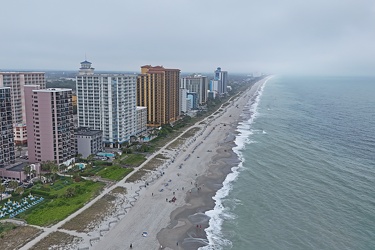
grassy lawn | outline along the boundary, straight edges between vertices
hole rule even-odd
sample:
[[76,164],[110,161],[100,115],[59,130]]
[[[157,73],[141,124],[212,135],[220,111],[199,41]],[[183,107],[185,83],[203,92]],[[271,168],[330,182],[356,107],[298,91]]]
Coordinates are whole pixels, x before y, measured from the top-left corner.
[[146,157],[144,155],[140,154],[127,154],[123,156],[122,156],[119,162],[122,165],[126,165],[134,167],[136,167],[143,163],[146,159]]
[[105,168],[104,168],[98,172],[97,171],[97,175],[101,176],[103,178],[118,181],[122,179],[127,175],[135,169],[131,168],[126,168],[116,165],[112,166],[109,166]]
[[[34,189],[37,196],[39,196],[36,190],[41,190],[49,193],[49,197],[45,197],[45,200],[34,207],[16,216],[18,218],[25,219],[30,224],[42,226],[50,225],[62,220],[77,210],[99,193],[99,192],[103,187],[105,183],[84,180],[74,183],[72,182],[71,178],[61,178],[52,185],[48,184],[36,184],[31,190],[32,194]],[[66,197],[65,195],[69,187],[74,189],[72,197]],[[58,198],[50,198],[54,196]]]
[[94,229],[98,225],[109,215],[117,210],[113,204],[116,199],[116,195],[118,194],[122,195],[126,194],[126,189],[122,187],[117,187],[108,194],[105,195],[91,206],[85,210],[85,212],[78,215],[66,223],[60,228],[70,230],[75,230],[79,232],[88,232]]

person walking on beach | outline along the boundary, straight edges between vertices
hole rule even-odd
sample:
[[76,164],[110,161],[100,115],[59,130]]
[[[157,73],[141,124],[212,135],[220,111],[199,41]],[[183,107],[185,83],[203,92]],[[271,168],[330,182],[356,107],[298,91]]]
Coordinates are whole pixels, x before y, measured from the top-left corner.
[[134,248],[133,247],[132,242],[130,245],[130,249]]

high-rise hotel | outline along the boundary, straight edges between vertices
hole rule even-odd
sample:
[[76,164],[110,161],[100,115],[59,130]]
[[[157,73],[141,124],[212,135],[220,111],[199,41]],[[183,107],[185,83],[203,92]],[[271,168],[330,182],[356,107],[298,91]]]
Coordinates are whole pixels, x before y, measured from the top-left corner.
[[161,66],[152,67],[151,65],[146,65],[141,67],[141,73],[138,77],[137,82],[137,105],[147,107],[147,126],[156,127],[176,121],[179,117],[179,88],[179,81],[180,69],[167,69]]
[[0,72],[0,87],[11,87],[11,94],[12,112],[13,120],[14,138],[16,144],[23,144],[27,141],[26,128],[26,122],[24,90],[24,86],[29,85],[38,85],[42,89],[46,88],[45,73],[41,72]]
[[206,76],[195,74],[196,75],[192,75],[181,78],[180,88],[182,89],[186,89],[189,93],[196,93],[197,95],[197,100],[196,100],[199,105],[201,105],[207,102],[208,90],[208,81]]
[[0,169],[7,165],[15,163],[15,153],[14,147],[13,130],[12,119],[11,96],[11,89],[8,87],[0,87],[0,128]]
[[228,77],[228,72],[226,71],[222,71],[220,67],[219,67],[215,70],[214,75],[214,79],[210,81],[210,84],[209,89],[217,95],[221,96],[227,93]]
[[129,140],[131,136],[136,135],[137,131],[136,114],[136,88],[137,76],[128,74],[96,74],[88,61],[81,62],[81,67],[76,78],[76,88],[78,103],[77,101],[78,127],[88,127],[95,130],[103,130],[103,141],[106,146],[112,147]]
[[26,117],[28,134],[28,155],[30,163],[38,162],[53,161],[58,164],[63,163],[67,165],[73,160],[76,153],[75,148],[75,142],[73,116],[72,95],[72,89],[66,89],[55,88],[45,89],[41,89],[36,85],[25,86]]

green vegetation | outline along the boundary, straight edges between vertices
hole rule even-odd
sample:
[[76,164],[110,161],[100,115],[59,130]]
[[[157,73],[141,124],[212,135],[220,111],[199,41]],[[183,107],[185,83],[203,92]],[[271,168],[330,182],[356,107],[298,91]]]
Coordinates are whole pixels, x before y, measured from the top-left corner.
[[122,165],[130,166],[132,167],[136,167],[143,163],[146,159],[146,157],[142,154],[125,154],[124,156],[123,154],[119,160],[119,163]]
[[103,187],[105,183],[82,180],[75,182],[70,178],[64,177],[59,177],[61,178],[54,183],[42,184],[40,183],[35,185],[31,190],[32,194],[40,195],[45,197],[45,200],[34,207],[18,215],[17,218],[25,219],[28,223],[41,226],[51,225],[60,221],[80,208],[91,199],[98,194]]
[[12,223],[7,222],[5,223],[0,223],[0,238],[3,238],[7,231],[9,231],[16,228],[16,227],[17,226]]
[[74,80],[66,79],[58,79],[60,80],[56,80],[49,82],[46,83],[46,87],[49,88],[67,88],[71,89],[75,91],[76,89],[76,82]]
[[107,167],[98,172],[97,175],[101,176],[103,178],[118,181],[122,179],[127,175],[135,169],[131,168],[126,168],[116,165],[108,167]]

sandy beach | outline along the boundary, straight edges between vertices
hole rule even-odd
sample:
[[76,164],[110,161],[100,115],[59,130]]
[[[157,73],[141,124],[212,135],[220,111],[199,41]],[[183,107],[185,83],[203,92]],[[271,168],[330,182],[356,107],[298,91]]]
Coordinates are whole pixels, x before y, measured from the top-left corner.
[[171,150],[164,146],[160,151],[171,159],[163,165],[143,182],[134,184],[124,183],[128,189],[128,197],[134,197],[130,203],[132,206],[123,218],[110,229],[97,243],[93,244],[93,249],[130,249],[130,244],[135,249],[196,249],[207,244],[206,235],[204,230],[208,225],[209,218],[203,213],[215,206],[212,198],[221,187],[226,175],[230,172],[232,167],[238,163],[237,157],[232,150],[234,145],[235,131],[244,107],[266,80],[261,80],[253,85],[252,88],[243,93],[213,115],[193,127],[200,128],[194,137],[188,139],[185,144],[176,149]]
[[[102,193],[62,221],[50,227],[44,228],[42,233],[21,248],[26,250],[32,248],[38,249],[41,243],[47,239],[63,233],[65,239],[70,239],[65,242],[57,242],[47,249],[131,249],[161,249],[197,249],[208,244],[205,230],[208,226],[209,219],[205,212],[214,208],[215,204],[212,198],[221,187],[223,182],[233,166],[238,165],[238,159],[232,149],[235,145],[234,141],[238,123],[242,120],[241,115],[246,112],[245,106],[249,104],[251,99],[255,99],[257,91],[267,79],[263,79],[258,82],[241,94],[231,99],[210,116],[188,128],[180,135],[149,157],[142,165],[138,167],[121,181],[104,189]],[[115,198],[106,216],[99,220],[85,219],[84,230],[73,229],[76,219],[92,207],[98,206],[98,202],[111,193]],[[147,174],[141,180],[135,183],[126,181],[136,172],[161,154],[163,159],[158,161],[160,165],[154,170],[146,170]],[[118,188],[128,192],[112,194]]]

